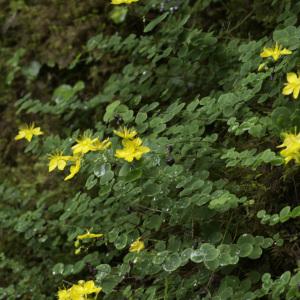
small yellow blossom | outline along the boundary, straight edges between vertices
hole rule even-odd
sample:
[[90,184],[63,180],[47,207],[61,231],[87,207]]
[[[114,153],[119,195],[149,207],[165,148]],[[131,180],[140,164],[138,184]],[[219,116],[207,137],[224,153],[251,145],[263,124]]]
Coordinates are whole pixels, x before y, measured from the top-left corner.
[[75,164],[70,167],[70,174],[64,178],[64,181],[66,181],[72,178],[79,172],[81,165],[81,157],[77,157],[73,160],[75,160]]
[[38,136],[43,134],[43,133],[40,128],[41,127],[35,127],[34,123],[33,123],[29,125],[26,124],[19,127],[19,131],[17,137],[16,135],[15,140],[19,140],[24,138],[29,142],[31,141],[33,136]]
[[57,168],[60,170],[64,170],[65,166],[66,168],[67,161],[71,159],[71,156],[64,156],[62,152],[58,152],[54,154],[49,156],[49,172],[51,172],[55,169]]
[[137,131],[133,128],[128,129],[125,127],[120,127],[118,131],[116,130],[112,131],[115,132],[113,133],[119,136],[124,139],[132,139],[137,135]]
[[141,239],[140,237],[130,245],[129,253],[130,252],[139,252],[145,248],[144,242],[139,240]]
[[88,299],[88,295],[94,294],[97,296],[102,289],[101,287],[97,287],[94,282],[93,280],[86,281],[86,282],[82,280],[78,281],[78,284],[74,284],[74,285],[68,289],[59,290],[57,295],[59,300],[83,300]]
[[137,2],[140,0],[111,0],[111,4],[115,5],[124,4],[131,4],[133,2]]
[[142,140],[139,138],[137,138],[133,140],[123,139],[122,141],[123,147],[125,148],[116,150],[115,157],[124,159],[125,160],[131,163],[134,159],[139,160],[142,156],[142,155],[151,151],[150,147],[142,146]]
[[95,151],[95,147],[94,144],[97,140],[97,138],[92,139],[91,137],[85,136],[82,138],[75,141],[78,143],[71,147],[73,148],[72,149],[74,154],[85,154],[89,152],[90,151]]
[[80,235],[78,235],[76,239],[79,240],[81,240],[93,238],[99,238],[103,236],[103,234],[99,233],[101,234],[90,233],[88,230],[87,233]]
[[71,147],[73,148],[72,149],[74,154],[85,154],[89,152],[90,151],[95,151],[104,150],[110,146],[112,144],[111,143],[108,138],[101,142],[98,138],[96,138],[92,139],[91,137],[87,136],[82,136],[84,137],[75,141],[78,143]]
[[296,73],[290,72],[292,73],[287,73],[287,83],[285,83],[285,87],[283,88],[282,93],[284,95],[288,95],[293,94],[293,98],[296,99],[298,98],[300,90],[300,77],[298,77]]
[[282,45],[281,47],[278,43],[276,43],[274,48],[268,48],[264,47],[263,50],[260,54],[261,57],[264,58],[271,57],[276,61],[283,55],[288,55],[292,54],[292,51],[287,49],[286,48],[282,49]]
[[276,147],[281,148],[286,148],[282,150],[281,149],[280,153],[282,157],[283,157],[286,164],[290,161],[293,160],[298,164],[300,163],[300,133],[296,134],[290,133],[284,133],[283,135],[284,139],[283,143],[280,145]]

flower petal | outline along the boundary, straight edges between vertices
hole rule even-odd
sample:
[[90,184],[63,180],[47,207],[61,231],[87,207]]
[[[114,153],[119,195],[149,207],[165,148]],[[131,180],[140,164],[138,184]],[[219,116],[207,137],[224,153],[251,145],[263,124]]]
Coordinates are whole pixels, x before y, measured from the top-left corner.
[[263,48],[263,50],[260,54],[261,57],[264,58],[269,57],[273,55],[273,49],[271,48]]
[[289,83],[293,83],[297,82],[298,78],[296,73],[292,72],[288,73],[287,74],[287,80]]
[[292,51],[286,48],[283,49],[279,52],[283,55],[287,55],[292,54]]
[[293,98],[296,99],[298,98],[300,89],[300,86],[299,85],[295,87],[293,93]]
[[284,95],[289,95],[293,93],[293,91],[294,87],[292,85],[288,84],[283,88],[282,93]]
[[49,172],[52,172],[57,166],[57,161],[55,159],[51,159],[49,163]]
[[62,159],[59,159],[57,162],[57,166],[59,170],[64,170],[64,169],[66,165],[66,161]]

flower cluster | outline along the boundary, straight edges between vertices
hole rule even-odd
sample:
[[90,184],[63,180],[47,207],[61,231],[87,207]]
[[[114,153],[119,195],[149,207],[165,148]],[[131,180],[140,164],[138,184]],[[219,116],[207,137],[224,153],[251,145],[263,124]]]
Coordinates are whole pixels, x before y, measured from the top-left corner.
[[80,139],[76,140],[76,144],[72,147],[73,155],[71,156],[65,155],[61,152],[57,152],[49,156],[49,172],[52,172],[56,168],[63,171],[69,161],[71,163],[70,170],[70,174],[64,178],[65,181],[70,179],[74,177],[78,173],[80,169],[83,156],[87,153],[91,151],[101,151],[107,149],[111,144],[108,138],[101,142],[98,138],[93,138],[93,139],[89,136],[84,136]]
[[[296,134],[286,132],[282,134],[284,139],[282,144],[277,147],[280,148],[285,148],[280,151],[280,155],[283,157],[286,164],[293,160],[298,164],[300,164],[300,133]],[[292,95],[295,100],[299,97],[300,89],[300,75],[293,72],[289,72],[286,76],[287,76],[287,81],[284,85],[282,92],[283,95]],[[279,60],[282,55],[288,55],[292,54],[292,51],[286,48],[284,48],[277,43],[276,43],[274,48],[263,48],[263,50],[260,54],[261,57],[264,58],[272,57],[275,62]],[[259,65],[258,71],[260,71],[267,68],[267,63],[263,63]]]
[[80,235],[77,236],[74,244],[75,248],[75,253],[76,255],[80,254],[82,249],[81,242],[83,240],[87,239],[91,239],[103,237],[103,234],[99,233],[100,234],[90,233],[90,231],[87,231],[87,233]]
[[[291,73],[287,73],[287,83],[284,84],[285,86],[282,91],[283,96],[284,95],[288,95],[292,94],[294,99],[297,99],[299,95],[300,89],[300,76],[293,72],[289,72]],[[283,47],[277,43],[276,43],[274,48],[263,48],[263,50],[260,54],[261,57],[264,58],[272,57],[275,62],[279,60],[279,58],[283,55],[288,55],[292,54],[292,51],[288,49]],[[267,63],[263,63],[259,65],[258,70],[259,71],[264,70],[262,69],[267,69]]]
[[131,163],[134,159],[139,160],[143,155],[143,154],[147,153],[151,151],[150,148],[142,145],[142,141],[140,138],[136,138],[137,132],[133,129],[128,129],[124,127],[125,128],[120,128],[120,130],[118,131],[114,131],[114,133],[122,138],[122,141],[123,149],[120,149],[116,150],[115,157],[123,159]]
[[[90,152],[101,151],[105,150],[111,146],[111,142],[108,138],[102,141],[97,138],[93,138],[88,135],[84,135],[84,136],[76,140],[76,144],[71,147],[72,151],[72,155],[66,155],[61,151],[57,151],[49,155],[49,160],[48,169],[50,173],[56,169],[63,171],[67,165],[70,165],[70,173],[63,179],[66,181],[72,179],[80,170],[84,155]],[[118,131],[114,130],[114,133],[122,138],[123,149],[116,149],[115,157],[123,159],[131,163],[134,159],[139,160],[146,153],[151,152],[150,148],[142,145],[142,141],[140,138],[136,137],[138,133],[135,129],[128,129],[125,127],[118,129]],[[30,125],[24,125],[19,128],[18,135],[14,138],[17,140],[25,138],[26,140],[30,142],[34,136],[42,135],[43,133],[39,127],[35,127],[33,123]]]
[[81,280],[76,284],[72,285],[72,287],[68,289],[62,289],[57,292],[58,300],[81,300],[88,299],[87,297],[90,295],[94,294],[96,298],[99,293],[102,289],[101,287],[97,287],[94,282],[93,280],[85,281]]

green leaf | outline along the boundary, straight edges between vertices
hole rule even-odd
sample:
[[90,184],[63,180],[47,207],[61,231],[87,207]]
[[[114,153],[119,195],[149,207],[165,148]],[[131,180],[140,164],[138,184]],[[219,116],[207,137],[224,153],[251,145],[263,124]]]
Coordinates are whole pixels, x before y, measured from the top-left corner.
[[181,263],[181,259],[178,253],[172,253],[174,254],[170,254],[166,259],[163,265],[163,269],[168,272],[172,272],[176,270],[176,269],[180,267]]
[[240,252],[239,255],[241,257],[248,257],[253,251],[253,245],[249,243],[245,243],[247,242],[240,244],[239,245]]
[[63,274],[64,270],[64,264],[62,263],[58,263],[53,267],[52,272],[53,275]]
[[96,179],[93,173],[92,175],[89,176],[87,180],[85,185],[87,189],[88,190],[92,189],[97,183],[98,181],[97,177]]
[[100,182],[101,185],[105,185],[114,178],[114,172],[110,170],[109,170],[101,177]]
[[104,122],[108,122],[112,120],[114,117],[114,113],[116,109],[120,104],[121,103],[118,99],[117,101],[115,101],[110,104],[106,107],[106,111],[104,116],[103,119]]
[[165,12],[165,13],[156,18],[149,23],[147,25],[144,29],[144,33],[150,32],[151,31],[160,23],[169,15],[169,12]]
[[216,249],[213,244],[205,243],[201,245],[199,249],[194,250],[191,254],[190,259],[194,262],[199,263],[205,261],[212,261],[216,259],[219,255],[220,254],[220,250]]
[[279,214],[279,218],[281,223],[285,222],[290,218],[290,214],[291,208],[290,206],[287,206],[285,207],[281,210]]
[[102,264],[97,266],[96,267],[97,272],[96,279],[97,281],[101,281],[110,274],[111,270],[111,269],[110,265],[106,264]]
[[148,196],[152,196],[156,195],[160,193],[160,185],[159,185],[155,183],[148,183],[144,185],[143,189],[143,193]]
[[121,235],[117,237],[118,238],[114,241],[115,247],[119,250],[120,250],[126,247],[127,246],[127,242],[128,238],[127,234],[121,234]]
[[158,230],[160,227],[162,223],[162,217],[159,215],[152,215],[151,217],[145,220],[144,225],[145,226],[150,229],[153,229]]
[[140,113],[139,111],[135,119],[136,124],[139,125],[143,124],[147,119],[147,113],[143,112],[140,111]]
[[142,170],[140,169],[135,169],[131,171],[125,176],[124,180],[126,183],[135,181],[139,179],[140,177],[141,179],[142,174]]

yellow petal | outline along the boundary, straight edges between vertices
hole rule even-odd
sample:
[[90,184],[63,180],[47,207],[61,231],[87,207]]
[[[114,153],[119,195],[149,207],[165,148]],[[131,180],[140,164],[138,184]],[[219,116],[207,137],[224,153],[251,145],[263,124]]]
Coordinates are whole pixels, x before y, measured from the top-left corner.
[[55,159],[51,159],[49,163],[49,172],[52,172],[57,166],[57,161]]
[[87,233],[80,235],[77,236],[77,239],[80,240],[86,239],[95,238],[103,237],[103,234],[96,234],[88,232]]
[[78,159],[75,163],[75,165],[71,166],[70,169],[70,174],[64,178],[64,181],[66,181],[72,178],[79,172],[80,168],[80,159]]
[[24,132],[20,132],[16,137],[15,135],[15,140],[19,140],[24,138],[25,136]]
[[287,55],[292,54],[292,51],[288,49],[285,48],[283,49],[279,52],[283,55]]
[[282,93],[284,95],[289,95],[293,93],[293,89],[294,89],[292,85],[288,84],[283,88]]
[[66,165],[66,161],[62,159],[59,159],[57,162],[57,166],[59,170],[64,170],[64,169]]
[[293,83],[297,82],[298,78],[296,74],[297,73],[291,72],[289,73],[287,73],[287,80],[289,83]]
[[299,84],[298,86],[294,88],[293,94],[293,98],[296,99],[298,98],[300,89],[300,88]]
[[273,55],[273,49],[271,48],[263,48],[263,50],[260,54],[261,57],[264,58],[269,57]]
[[25,135],[25,139],[30,142],[32,140],[33,134],[30,132],[26,132]]
[[33,135],[42,135],[43,133],[40,128],[41,127],[37,127],[32,130]]

